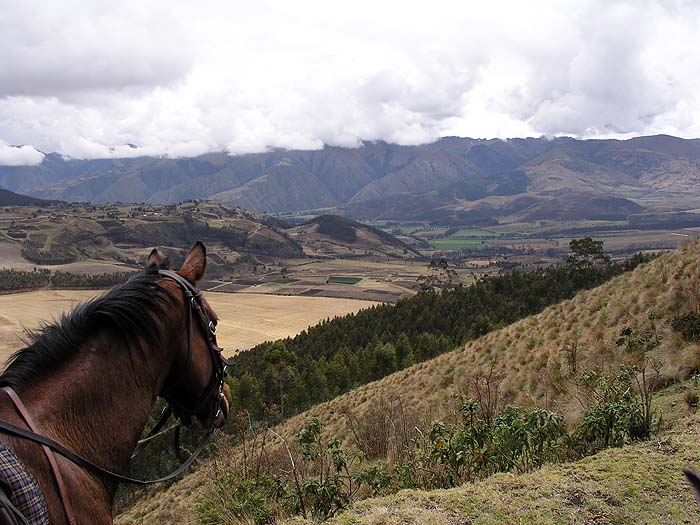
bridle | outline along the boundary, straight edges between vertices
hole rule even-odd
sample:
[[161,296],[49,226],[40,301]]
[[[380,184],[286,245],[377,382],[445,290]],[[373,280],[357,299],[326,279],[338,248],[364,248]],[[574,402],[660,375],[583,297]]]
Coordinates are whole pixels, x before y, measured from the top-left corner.
[[[179,431],[182,426],[191,427],[193,416],[202,412],[207,403],[211,403],[211,425],[193,452],[176,470],[165,476],[149,480],[139,480],[110,471],[99,466],[69,450],[59,443],[41,434],[32,422],[27,410],[12,389],[5,387],[6,392],[22,417],[31,429],[29,430],[0,419],[0,433],[5,433],[43,445],[60,489],[62,484],[55,462],[47,449],[61,455],[90,473],[113,483],[123,483],[135,485],[147,485],[169,481],[175,479],[191,466],[208,443],[216,428],[216,423],[224,406],[224,379],[230,362],[224,358],[216,340],[216,327],[203,305],[202,292],[176,272],[168,270],[158,270],[161,277],[176,281],[184,295],[187,314],[187,356],[184,367],[179,373],[177,379],[169,384],[167,391],[160,393],[168,404],[158,420],[146,437],[141,440],[132,454],[132,459],[138,455],[149,442],[159,435],[168,431],[160,431],[172,414],[181,422],[175,428],[176,451],[179,457]],[[181,384],[192,363],[194,324],[193,317],[200,327],[208,348],[213,367],[213,373],[208,385],[196,401],[193,407],[187,407],[174,399],[172,392],[174,388]],[[61,493],[61,498],[66,506],[66,496]]]
[[[192,285],[188,280],[171,270],[158,270],[161,276],[171,279],[180,285],[184,295],[186,304],[188,332],[187,339],[188,343],[187,356],[185,364],[176,380],[170,384],[167,392],[162,392],[161,396],[166,400],[173,413],[184,426],[191,426],[192,416],[200,412],[211,399],[213,392],[217,393],[216,403],[213,403],[212,421],[215,422],[220,414],[224,380],[226,368],[231,363],[222,356],[223,349],[218,346],[216,338],[216,326],[207,313],[202,301],[202,292]],[[192,359],[193,337],[193,316],[196,318],[204,336],[211,357],[214,372],[209,383],[192,408],[188,408],[173,399],[170,392],[182,382],[190,367]]]

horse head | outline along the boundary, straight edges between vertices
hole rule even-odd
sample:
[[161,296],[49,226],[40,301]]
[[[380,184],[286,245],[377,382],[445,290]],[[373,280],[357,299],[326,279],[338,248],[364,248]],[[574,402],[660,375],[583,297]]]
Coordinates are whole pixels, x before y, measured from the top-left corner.
[[178,320],[170,341],[174,344],[171,351],[172,365],[159,394],[170,403],[176,416],[185,424],[189,426],[194,415],[204,428],[210,427],[219,428],[225,423],[231,402],[231,394],[227,385],[223,382],[225,361],[216,340],[217,315],[197,287],[206,270],[206,248],[199,240],[192,246],[179,270],[171,270],[169,260],[155,248],[147,259],[147,267],[156,267],[163,278],[160,284],[176,298],[177,304],[171,313],[172,317]]

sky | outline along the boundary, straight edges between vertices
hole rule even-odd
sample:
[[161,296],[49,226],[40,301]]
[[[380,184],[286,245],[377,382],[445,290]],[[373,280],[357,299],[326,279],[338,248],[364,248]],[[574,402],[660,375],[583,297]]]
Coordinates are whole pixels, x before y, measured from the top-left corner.
[[700,1],[607,0],[543,1],[458,0],[248,1],[109,0],[0,0],[0,165],[38,165],[47,151],[73,158],[98,158],[148,155],[182,157],[217,151],[240,154],[279,148],[318,149],[326,145],[356,147],[366,140],[419,145],[446,136],[497,138],[567,135],[582,138],[620,138],[661,133],[690,138],[700,135]]

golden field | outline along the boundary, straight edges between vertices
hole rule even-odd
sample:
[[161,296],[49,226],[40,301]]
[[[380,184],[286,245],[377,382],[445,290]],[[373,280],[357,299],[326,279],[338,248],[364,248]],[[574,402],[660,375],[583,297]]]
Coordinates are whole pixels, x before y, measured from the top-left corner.
[[[218,340],[228,354],[232,356],[236,351],[250,348],[261,342],[292,336],[326,318],[345,315],[373,305],[370,301],[321,297],[305,297],[234,293],[207,293],[206,297],[220,318]],[[43,290],[0,296],[0,359],[3,363],[11,353],[23,346],[20,338],[25,329],[37,328],[43,323],[56,319],[61,312],[69,310],[77,304],[103,292],[92,290]]]

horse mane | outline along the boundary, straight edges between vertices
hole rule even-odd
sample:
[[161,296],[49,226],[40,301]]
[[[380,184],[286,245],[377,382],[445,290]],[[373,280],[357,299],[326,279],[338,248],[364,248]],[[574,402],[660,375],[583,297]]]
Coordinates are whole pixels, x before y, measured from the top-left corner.
[[114,287],[101,296],[80,304],[68,313],[63,313],[57,321],[43,325],[40,329],[30,331],[24,340],[28,347],[19,350],[11,356],[4,372],[0,377],[0,386],[10,386],[15,389],[36,385],[36,381],[47,371],[56,369],[77,355],[86,340],[100,332],[107,332],[130,349],[142,350],[145,345],[159,345],[163,343],[164,335],[158,326],[157,319],[165,315],[165,306],[176,302],[175,297],[167,290],[159,285],[160,277],[157,267],[153,266],[137,273],[126,282]]

